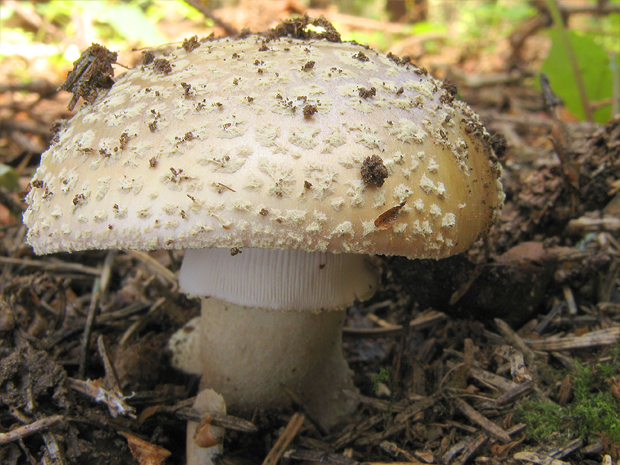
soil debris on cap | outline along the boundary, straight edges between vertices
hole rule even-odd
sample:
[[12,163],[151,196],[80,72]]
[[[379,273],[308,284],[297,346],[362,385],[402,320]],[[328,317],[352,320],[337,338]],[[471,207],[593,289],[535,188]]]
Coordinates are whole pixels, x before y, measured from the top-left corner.
[[182,45],[183,49],[188,53],[194,50],[200,46],[200,42],[198,41],[197,36],[194,36],[189,39],[184,39]]
[[361,169],[362,180],[367,184],[373,184],[380,188],[383,185],[385,180],[388,176],[388,171],[384,164],[383,160],[378,155],[373,155],[366,158],[363,163]]
[[150,64],[154,61],[155,57],[155,55],[152,51],[148,50],[144,50],[146,51],[142,51],[142,66],[146,66]]
[[[299,39],[324,39],[333,42],[341,42],[341,35],[328,20],[322,16],[316,19],[310,18],[306,13],[303,17],[291,19],[283,21],[277,26],[271,30],[267,31],[266,36],[270,39],[277,39],[283,37],[289,37]],[[323,31],[319,31],[315,28],[323,29]],[[314,28],[308,28],[308,26],[314,26]]]
[[118,52],[112,52],[105,47],[99,44],[94,43],[82,53],[79,59],[74,62],[74,67],[68,74],[66,79],[58,89],[74,94],[66,107],[72,111],[80,97],[89,103],[93,103],[97,97],[99,89],[109,89],[114,83],[114,69],[111,65],[115,63],[118,57]]
[[448,80],[445,80],[442,86],[446,93],[439,99],[444,103],[448,104],[454,101],[458,93],[458,89],[455,83]]
[[156,73],[160,73],[165,75],[169,74],[172,70],[172,67],[169,61],[163,58],[158,58],[154,60],[153,65],[153,69]]

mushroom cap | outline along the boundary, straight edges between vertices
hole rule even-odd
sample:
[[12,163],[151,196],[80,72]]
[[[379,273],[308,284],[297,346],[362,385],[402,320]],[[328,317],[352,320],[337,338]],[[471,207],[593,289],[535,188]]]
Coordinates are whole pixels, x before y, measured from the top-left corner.
[[147,250],[219,247],[256,247],[301,249],[308,251],[401,255],[413,258],[440,258],[464,251],[490,228],[502,204],[501,169],[484,126],[467,105],[454,99],[454,92],[414,65],[357,44],[287,38],[267,39],[256,34],[243,37],[203,41],[194,50],[179,48],[146,65],[124,72],[109,90],[101,90],[93,104],[85,104],[61,130],[45,154],[31,184],[24,220],[29,229],[27,239],[37,254],[90,249],[126,248]]

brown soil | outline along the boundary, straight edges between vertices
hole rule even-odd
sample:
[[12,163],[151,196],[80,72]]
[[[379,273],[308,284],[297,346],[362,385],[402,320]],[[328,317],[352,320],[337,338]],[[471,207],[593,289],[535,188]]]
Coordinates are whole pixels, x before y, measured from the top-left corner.
[[[532,442],[524,425],[514,419],[514,406],[520,399],[539,397],[561,404],[569,401],[573,390],[569,368],[576,358],[587,364],[608,360],[620,333],[620,295],[618,288],[620,212],[620,117],[603,126],[574,122],[559,109],[556,119],[524,76],[480,88],[468,86],[444,69],[459,85],[460,96],[482,115],[491,133],[505,133],[506,147],[496,138],[504,169],[505,205],[500,222],[466,254],[440,261],[412,261],[400,258],[382,258],[384,288],[371,299],[349,309],[344,348],[360,391],[358,413],[333,432],[320,431],[309,418],[295,432],[287,453],[291,464],[307,460],[335,464],[408,462],[417,463],[519,463],[517,452],[535,451],[569,463],[601,463],[603,453],[619,458],[619,446],[603,436],[574,443],[572,448]],[[184,463],[185,427],[197,380],[171,370],[165,348],[169,335],[199,313],[199,304],[180,293],[173,277],[182,257],[180,253],[92,252],[36,257],[24,242],[25,231],[19,217],[22,194],[0,190],[0,464],[83,464]],[[0,94],[1,162],[18,169],[24,189],[51,136],[50,122],[68,115],[66,94],[59,96],[50,82],[38,81],[40,86],[4,88]],[[223,463],[260,464],[295,414],[304,408],[292,400],[279,411],[228,412],[253,423],[259,431],[251,434],[231,425],[227,431]],[[380,384],[375,382],[382,367],[391,368]]]

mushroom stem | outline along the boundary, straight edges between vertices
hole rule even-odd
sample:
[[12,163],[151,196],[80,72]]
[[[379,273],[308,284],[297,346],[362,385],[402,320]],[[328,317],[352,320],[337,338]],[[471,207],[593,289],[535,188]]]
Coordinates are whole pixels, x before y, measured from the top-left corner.
[[333,426],[356,408],[356,403],[344,393],[344,389],[355,389],[352,378],[352,373],[342,355],[341,337],[345,310],[333,310],[316,313],[305,311],[282,311],[240,306],[212,298],[203,298],[200,329],[202,370],[201,388],[211,388],[222,394],[228,405],[246,409],[280,407],[290,402],[289,390],[302,401],[308,414],[326,428]]
[[368,298],[377,286],[377,274],[368,264],[368,257],[363,255],[248,248],[232,256],[227,249],[201,249],[186,251],[179,279],[182,288],[192,294],[202,294],[202,316],[193,320],[171,338],[172,364],[183,371],[202,375],[201,387],[214,389],[222,394],[228,405],[246,409],[280,407],[291,401],[292,396],[302,402],[308,414],[327,430],[354,410],[357,404],[342,391],[354,388],[351,372],[342,354],[342,329],[346,308],[356,300]]

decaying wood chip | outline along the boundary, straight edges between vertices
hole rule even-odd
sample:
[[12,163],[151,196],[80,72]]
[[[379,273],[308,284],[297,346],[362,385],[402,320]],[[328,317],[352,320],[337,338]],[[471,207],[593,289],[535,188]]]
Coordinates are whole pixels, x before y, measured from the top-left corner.
[[508,404],[508,403],[516,400],[532,390],[533,386],[531,381],[523,384],[515,386],[497,398],[495,400],[495,405],[500,406]]
[[586,216],[570,220],[566,226],[565,231],[568,235],[583,236],[591,232],[598,232],[605,231],[617,234],[620,230],[620,218],[609,215],[603,215],[603,218],[592,218]]
[[367,405],[377,410],[387,412],[385,411],[397,412],[402,410],[402,406],[396,405],[390,402],[373,397],[365,396],[361,394],[355,390],[349,389],[343,389],[343,393],[348,397],[352,398],[357,402],[361,404]]
[[394,442],[384,441],[380,445],[381,449],[382,449],[395,458],[401,457],[405,459],[407,463],[412,463],[418,465],[423,465],[430,464],[430,462],[420,462],[414,455],[403,449],[397,446]]
[[164,448],[146,441],[132,434],[124,432],[118,432],[127,439],[130,450],[134,458],[142,465],[161,465],[171,454],[171,452]]
[[452,464],[455,457],[460,453],[459,462],[461,462],[471,456],[472,452],[478,448],[488,440],[488,436],[483,432],[469,436],[453,445],[442,457],[442,463],[446,464],[448,463]]
[[617,343],[620,337],[620,327],[619,326],[596,331],[593,331],[582,336],[571,336],[555,339],[528,340],[524,341],[534,350],[549,351],[558,351],[585,348],[602,345],[611,345]]
[[[343,328],[343,337],[358,339],[388,337],[401,335],[403,331],[403,327],[400,325],[391,325],[390,327],[370,328]],[[420,315],[409,322],[411,332],[412,331],[417,331],[431,326],[447,319],[447,316],[441,312],[433,310]]]
[[[66,458],[65,460],[64,448],[60,445],[56,435],[52,434],[49,430],[45,430],[40,433],[45,443],[46,453],[47,451],[46,457],[42,462],[46,464],[49,463],[57,465],[68,465]],[[20,444],[23,444],[21,440],[20,439]]]
[[571,374],[567,373],[561,383],[557,398],[558,405],[563,407],[567,405],[569,401],[572,396],[573,390],[573,382]]
[[399,433],[405,429],[407,425],[405,422],[400,424],[395,424],[382,431],[375,433],[370,434],[355,441],[355,444],[359,446],[366,446],[378,443],[389,437],[390,437]]
[[295,438],[305,419],[303,414],[296,413],[292,416],[284,430],[262,463],[262,465],[275,465],[279,460],[292,440]]
[[494,457],[501,460],[505,460],[513,449],[522,443],[526,438],[525,433],[520,439],[515,441],[511,441],[510,443],[504,444],[495,443],[490,445],[490,449]]
[[97,277],[93,283],[90,302],[82,336],[79,362],[78,377],[81,379],[85,378],[85,372],[90,346],[90,339],[95,322],[97,313],[98,313],[101,294],[101,279]]
[[91,398],[97,402],[102,402],[107,406],[111,416],[115,418],[119,415],[123,415],[135,419],[135,409],[124,402],[131,396],[126,397],[110,391],[106,390],[101,387],[102,380],[90,381],[84,381],[72,378],[67,378],[69,387]]
[[358,462],[351,458],[343,455],[320,451],[308,450],[289,450],[282,457],[282,461],[283,465],[291,462],[291,460],[310,462],[331,465],[360,465]]
[[581,448],[584,442],[582,438],[578,438],[571,441],[562,448],[553,452],[553,453],[549,454],[555,458],[560,459],[569,455],[573,452]]
[[487,435],[483,433],[479,433],[471,437],[463,451],[458,458],[454,463],[454,465],[463,465],[469,461],[472,456],[488,439]]
[[36,433],[46,430],[59,423],[65,418],[61,415],[54,415],[36,421],[27,425],[22,426],[6,433],[0,433],[0,445],[4,445],[24,438]]
[[173,290],[176,290],[178,284],[177,279],[173,272],[164,266],[158,261],[146,252],[138,250],[125,250],[125,254],[126,253],[137,260],[143,262],[150,270],[158,275],[166,281],[173,286]]
[[435,393],[435,394],[416,402],[405,409],[396,416],[393,425],[382,431],[376,433],[370,434],[355,441],[355,445],[366,445],[378,443],[389,437],[399,433],[407,427],[407,420],[418,413],[423,411],[433,406],[441,397],[441,393]]
[[482,415],[462,399],[454,397],[451,400],[458,409],[473,422],[477,424],[494,437],[504,442],[510,442],[511,438],[506,431]]
[[122,391],[120,385],[119,379],[116,371],[109,357],[105,343],[102,335],[99,335],[97,339],[98,352],[104,363],[105,375],[104,381],[105,385],[118,394],[122,396]]
[[436,393],[428,397],[413,404],[406,408],[395,417],[395,424],[403,424],[410,418],[418,413],[423,411],[432,406],[441,398],[441,393]]
[[[251,422],[241,418],[214,412],[213,412],[208,414],[211,419],[211,423],[215,426],[224,427],[222,428],[248,433],[254,433],[258,432],[257,427]],[[176,415],[180,418],[191,421],[200,422],[204,415],[200,415],[194,408],[184,407],[175,411]]]
[[13,214],[17,216],[21,216],[25,208],[24,204],[15,200],[8,189],[0,185],[0,204],[8,209]]
[[554,458],[550,456],[531,452],[519,452],[515,454],[514,453],[513,458],[524,462],[532,463],[540,465],[569,465],[569,463]]
[[510,362],[510,372],[512,377],[515,382],[520,383],[531,381],[532,377],[528,373],[527,367],[525,364],[522,353],[511,346],[504,345],[496,352],[501,356]]
[[384,420],[383,414],[378,414],[368,418],[361,423],[355,426],[353,430],[348,431],[343,434],[337,439],[332,443],[334,449],[338,450],[351,443],[364,433],[366,431],[374,427],[380,423]]
[[533,367],[535,356],[534,352],[527,346],[523,340],[507,323],[497,317],[494,321],[495,321],[498,329],[504,338],[512,345],[523,354],[523,356],[528,367]]
[[487,371],[477,368],[471,368],[469,373],[472,377],[485,384],[492,387],[497,388],[503,391],[508,391],[519,386],[518,384],[510,380],[503,377]]
[[73,272],[80,273],[99,276],[101,272],[99,269],[82,265],[77,263],[67,263],[55,258],[31,260],[32,259],[22,259],[0,256],[0,264],[12,264],[35,267],[52,272]]

